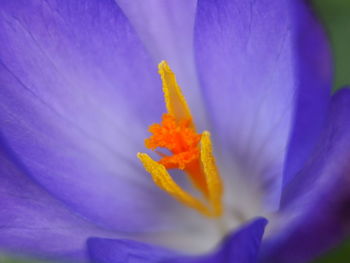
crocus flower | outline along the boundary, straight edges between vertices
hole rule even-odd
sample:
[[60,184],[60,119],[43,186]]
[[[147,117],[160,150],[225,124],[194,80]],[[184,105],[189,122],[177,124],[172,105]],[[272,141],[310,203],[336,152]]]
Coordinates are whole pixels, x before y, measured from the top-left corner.
[[[181,21],[196,21],[189,39],[168,39],[169,31],[163,29],[158,32],[148,31],[141,16],[135,15],[134,5],[119,1],[128,17],[113,0],[32,0],[6,0],[0,2],[0,84],[1,165],[0,246],[3,251],[77,262],[258,262],[307,262],[343,238],[347,231],[348,181],[350,148],[350,90],[344,89],[331,96],[331,61],[323,32],[304,2],[284,0],[255,1],[231,0],[198,0],[197,5],[187,4],[197,9],[195,18],[181,16],[190,13],[186,2],[153,2],[153,22],[176,9]],[[174,36],[182,36],[183,28],[176,25],[170,29]],[[164,59],[175,65],[173,71],[165,61],[158,65],[162,80],[157,76],[157,64]],[[172,49],[163,47],[177,41],[182,44]],[[162,148],[158,157],[150,149]]]

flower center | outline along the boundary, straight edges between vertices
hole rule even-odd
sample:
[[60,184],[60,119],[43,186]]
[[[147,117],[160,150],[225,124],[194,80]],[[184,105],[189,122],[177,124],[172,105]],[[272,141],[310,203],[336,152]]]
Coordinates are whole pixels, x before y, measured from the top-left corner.
[[[149,138],[145,140],[145,145],[148,149],[155,150],[160,147],[166,149],[172,154],[167,154],[157,151],[161,158],[159,161],[155,161],[148,155],[144,153],[138,153],[138,157],[141,161],[146,171],[150,173],[155,184],[184,205],[191,208],[208,217],[218,217],[222,215],[222,200],[223,188],[220,176],[215,161],[209,132],[205,131],[201,134],[197,133],[190,110],[179,86],[176,81],[175,75],[164,60],[159,65],[159,71],[163,85],[163,90],[167,111],[162,117],[162,122],[159,124],[153,124],[148,128],[152,134]],[[194,187],[202,194],[203,198],[199,199],[182,189],[172,178],[168,172],[169,169],[180,169],[187,175]]]
[[163,158],[158,162],[164,165],[168,169],[175,168],[183,170],[188,167],[193,163],[199,160],[200,153],[199,144],[202,135],[196,133],[190,126],[191,120],[187,119],[185,120],[177,121],[173,115],[169,114],[163,114],[162,120],[161,124],[154,124],[149,127],[149,131],[153,134],[150,138],[145,140],[145,144],[147,148],[154,150],[159,147],[168,149],[173,154],[170,156],[157,151],[157,153]]

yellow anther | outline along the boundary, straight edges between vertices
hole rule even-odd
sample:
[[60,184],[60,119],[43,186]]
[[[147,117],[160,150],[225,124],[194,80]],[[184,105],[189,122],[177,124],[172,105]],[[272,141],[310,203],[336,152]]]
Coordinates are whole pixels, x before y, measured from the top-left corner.
[[203,131],[200,143],[201,145],[201,152],[200,157],[205,176],[209,194],[209,199],[212,209],[214,216],[220,216],[222,213],[222,201],[223,188],[222,183],[215,160],[213,153],[211,141],[210,137],[210,133],[207,131]]
[[[166,148],[171,154],[167,154],[157,151],[161,158],[158,162],[153,160],[146,154],[142,153],[138,153],[138,157],[141,161],[146,171],[150,173],[156,185],[186,206],[196,210],[200,213],[209,217],[219,217],[222,213],[222,203],[223,187],[213,154],[209,131],[199,135],[196,131],[190,110],[179,86],[176,81],[175,75],[164,60],[159,65],[159,72],[162,78],[164,97],[168,113],[164,114],[160,124],[154,124],[149,127],[152,136],[145,140],[146,147],[152,150],[159,148]],[[201,192],[203,196],[203,201],[197,199],[177,185],[166,169],[178,169],[183,170],[190,180],[195,188]]]
[[203,204],[197,199],[179,187],[169,174],[166,169],[163,165],[155,161],[145,153],[138,153],[137,156],[142,163],[146,171],[150,173],[155,184],[180,202],[185,205],[196,210],[202,214],[207,216],[211,216],[211,213],[204,204]]
[[159,73],[161,77],[163,88],[164,95],[166,106],[168,113],[175,117],[177,121],[184,120],[190,120],[194,129],[194,125],[192,121],[192,116],[188,105],[176,80],[176,76],[172,71],[166,61],[162,61],[159,65]]

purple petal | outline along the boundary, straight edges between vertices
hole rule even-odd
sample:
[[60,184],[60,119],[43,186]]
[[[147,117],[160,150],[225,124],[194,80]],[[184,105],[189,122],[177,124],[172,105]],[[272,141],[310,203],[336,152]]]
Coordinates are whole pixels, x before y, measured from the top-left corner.
[[164,260],[172,258],[176,256],[175,253],[164,248],[157,247],[152,245],[131,240],[102,239],[100,238],[90,238],[88,241],[88,246],[90,258],[93,263],[114,263],[135,262],[139,263],[144,262],[144,263],[149,262],[149,263],[164,262]]
[[69,259],[75,262],[86,259],[85,243],[88,236],[94,235],[107,236],[105,232],[78,216],[68,209],[60,202],[56,200],[40,187],[30,178],[26,175],[25,170],[20,163],[14,163],[4,152],[2,147],[0,150],[0,198],[1,202],[0,209],[0,247],[2,252],[6,251],[18,254],[29,254],[33,256],[38,256],[42,258]]
[[301,263],[308,262],[335,245],[350,233],[350,205],[350,180],[349,176],[350,166],[349,162],[350,150],[350,89],[344,89],[337,92],[332,99],[326,127],[317,146],[304,169],[295,177],[287,187],[283,197],[283,216],[291,222],[275,237],[266,243],[264,255],[265,262],[272,263],[276,262],[295,263]]
[[156,246],[129,240],[120,240],[93,238],[88,240],[89,255],[94,263],[123,263],[127,261],[138,262],[145,262],[192,263],[229,263],[233,262],[248,263],[252,263],[256,262],[261,240],[267,220],[260,218],[246,225],[234,233],[227,237],[217,251],[204,256],[183,256],[175,252]]
[[159,61],[166,59],[171,63],[176,61],[179,56],[184,57],[192,53],[193,29],[196,6],[196,1],[192,0],[172,0],[168,1],[146,0],[137,0],[133,1],[121,0],[115,0],[123,10],[131,22],[135,27],[140,36],[150,50],[155,59]]
[[330,90],[332,86],[332,74],[330,50],[323,31],[320,24],[314,18],[310,10],[305,5],[305,1],[295,1],[295,20],[297,31],[296,39],[297,65],[296,79],[300,82],[297,95],[293,124],[293,128],[289,143],[288,154],[285,162],[284,171],[284,186],[288,183],[299,170],[310,155],[313,148],[323,126],[330,97]]
[[199,128],[203,128],[204,124],[204,112],[194,63],[193,46],[193,31],[196,7],[196,0],[169,0],[165,1],[151,0],[136,0],[132,1],[126,0],[115,0],[120,6],[128,17],[148,49],[154,57],[156,61],[167,60],[176,74],[177,78],[194,115],[196,123]]
[[[224,156],[228,156],[230,162],[236,161],[239,169],[236,173],[254,181],[259,180],[267,195],[267,203],[274,207],[279,203],[284,166],[294,171],[303,163],[305,157],[310,150],[319,132],[331,87],[328,50],[318,26],[314,23],[298,1],[277,0],[273,1],[243,1],[221,0],[217,1],[199,0],[197,17],[195,25],[195,50],[200,80],[209,114],[213,124],[213,135],[222,146]],[[304,138],[300,139],[300,132],[305,132]],[[287,159],[289,144],[291,148]],[[296,11],[296,5],[302,9]],[[295,155],[300,155],[300,159],[296,159]],[[303,12],[301,18],[298,11]]]
[[67,204],[78,213],[97,223],[111,228],[136,231],[142,227],[157,228],[164,221],[173,219],[167,203],[170,199],[153,185],[150,178],[142,168],[136,157],[136,153],[144,149],[144,138],[148,137],[147,126],[158,120],[164,110],[160,81],[158,77],[156,64],[151,61],[127,20],[113,0],[41,1],[14,0],[1,2],[0,23],[0,74],[1,90],[0,123],[5,139],[33,178],[55,196]]

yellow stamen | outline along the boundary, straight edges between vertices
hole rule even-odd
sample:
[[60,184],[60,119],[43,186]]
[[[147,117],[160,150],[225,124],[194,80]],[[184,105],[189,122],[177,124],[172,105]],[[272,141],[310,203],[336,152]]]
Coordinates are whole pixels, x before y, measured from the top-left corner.
[[[164,114],[162,120],[161,124],[154,124],[149,127],[152,136],[145,140],[146,147],[153,150],[157,148],[164,148],[170,151],[172,155],[167,155],[163,153],[156,151],[162,158],[157,162],[151,159],[147,154],[139,153],[138,157],[141,161],[146,171],[150,173],[156,185],[179,201],[183,204],[196,210],[202,214],[211,217],[219,217],[222,213],[222,198],[223,188],[220,176],[216,165],[209,133],[206,131],[201,134],[197,134],[190,110],[179,86],[176,81],[175,75],[164,60],[159,65],[159,72],[161,76],[165,101],[168,113]],[[178,169],[183,170],[190,179],[193,184],[203,195],[203,202],[192,196],[175,183],[167,171],[167,169]]]
[[188,106],[186,101],[178,84],[177,83],[175,74],[172,71],[166,61],[162,61],[159,65],[159,73],[161,77],[163,86],[163,90],[166,106],[168,113],[174,116],[178,120],[190,120],[192,125],[194,125],[192,121],[192,117],[189,106]]
[[221,202],[223,191],[222,182],[216,165],[215,158],[213,154],[212,146],[210,137],[210,133],[208,131],[204,131],[202,135],[201,142],[201,161],[206,178],[206,182],[208,187],[209,197],[210,202],[213,209],[214,216],[219,216],[222,212],[222,206]]
[[204,215],[209,216],[212,214],[208,211],[207,207],[201,203],[201,202],[179,187],[169,174],[164,166],[153,160],[145,153],[138,153],[138,157],[141,161],[146,171],[150,173],[155,184],[179,201],[183,204],[198,211],[199,212]]

